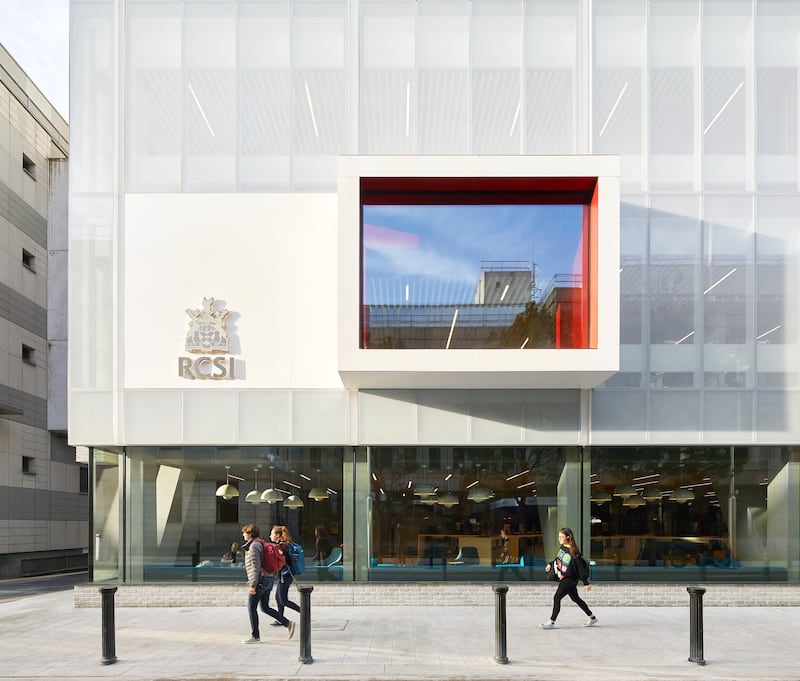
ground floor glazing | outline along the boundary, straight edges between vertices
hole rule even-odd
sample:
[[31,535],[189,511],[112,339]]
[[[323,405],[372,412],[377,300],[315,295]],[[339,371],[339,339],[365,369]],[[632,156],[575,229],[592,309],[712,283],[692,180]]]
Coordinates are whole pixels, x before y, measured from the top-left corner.
[[92,569],[94,581],[115,580],[132,583],[186,581],[209,582],[244,581],[242,558],[225,556],[241,538],[241,526],[254,522],[266,535],[274,524],[286,525],[294,539],[304,547],[307,569],[302,578],[308,581],[545,581],[544,564],[556,554],[558,529],[570,526],[592,566],[594,581],[681,582],[800,582],[800,448],[787,446],[627,447],[463,447],[459,446],[369,447],[200,446],[101,448],[92,449]]

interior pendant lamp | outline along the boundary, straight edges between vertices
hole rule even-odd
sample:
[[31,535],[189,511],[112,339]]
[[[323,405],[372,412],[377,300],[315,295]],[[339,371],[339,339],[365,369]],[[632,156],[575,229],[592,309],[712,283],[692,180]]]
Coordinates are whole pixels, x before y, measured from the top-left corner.
[[253,490],[246,495],[245,501],[254,505],[255,506],[262,504],[261,494],[258,490],[258,481],[257,477],[260,466],[257,466],[253,468],[255,476],[255,486]]
[[329,499],[330,496],[326,488],[319,486],[320,471],[321,470],[317,469],[318,477],[318,486],[313,488],[309,492],[308,497],[318,502],[324,500]]
[[450,491],[450,483],[449,481],[452,476],[452,472],[449,472],[445,479],[447,482],[447,491],[438,497],[437,502],[438,504],[443,506],[447,509],[459,504],[459,500],[457,496]]
[[591,502],[600,505],[612,501],[613,497],[610,493],[604,490],[597,490],[591,497]]
[[627,482],[627,466],[624,466],[625,472],[625,482],[619,485],[614,489],[613,496],[622,498],[623,500],[638,494],[635,488]]
[[647,487],[643,492],[641,496],[645,501],[652,502],[659,501],[662,495],[661,491],[656,487]]
[[[293,493],[285,500],[284,505],[285,507],[291,509],[296,509],[304,507],[304,502],[301,497]],[[292,471],[293,474],[296,471]]]
[[638,508],[646,504],[646,502],[638,493],[626,498],[625,498],[622,504],[624,507],[633,508]]
[[230,484],[230,477],[242,481],[245,479],[229,474],[230,466],[225,466],[226,470],[226,483],[218,487],[216,491],[216,497],[222,497],[225,501],[239,496],[239,491],[235,486]]
[[682,462],[679,466],[681,470],[680,477],[681,486],[673,491],[670,498],[674,501],[680,504],[686,503],[695,499],[695,492],[691,489],[686,489],[682,487],[683,483],[683,471],[684,465]]
[[[433,485],[423,483],[414,486],[413,495],[420,497],[421,502],[428,504],[436,503],[437,491]],[[428,466],[424,463],[422,466],[422,478],[425,479],[425,470]],[[427,500],[431,498],[435,500],[432,502]]]
[[270,466],[271,472],[271,484],[269,489],[265,490],[261,496],[261,500],[269,504],[273,504],[283,500],[283,496],[280,491],[274,488],[274,466]]
[[475,484],[479,482],[480,470],[480,465],[477,466],[478,472],[478,478],[473,485],[477,485],[470,489],[467,496],[467,499],[474,502],[479,503],[486,501],[494,497],[494,494],[492,490]]

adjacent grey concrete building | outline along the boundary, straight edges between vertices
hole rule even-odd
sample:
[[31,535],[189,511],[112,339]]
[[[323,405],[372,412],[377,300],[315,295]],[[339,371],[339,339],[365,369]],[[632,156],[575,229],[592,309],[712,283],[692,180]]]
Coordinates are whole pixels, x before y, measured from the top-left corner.
[[84,567],[87,562],[87,466],[77,463],[74,448],[68,446],[66,435],[67,253],[66,244],[69,142],[67,124],[6,50],[0,44],[0,578],[40,574]]

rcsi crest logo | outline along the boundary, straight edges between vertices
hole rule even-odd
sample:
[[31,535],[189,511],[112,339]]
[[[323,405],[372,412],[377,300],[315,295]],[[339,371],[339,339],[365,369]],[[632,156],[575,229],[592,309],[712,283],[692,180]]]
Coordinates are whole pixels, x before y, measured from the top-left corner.
[[[229,355],[230,347],[227,324],[229,312],[226,308],[217,309],[216,300],[212,297],[203,299],[201,309],[185,309],[190,320],[185,342],[185,350],[200,357],[179,357],[179,377],[188,379],[217,380],[236,379],[234,357]],[[213,357],[207,355],[218,355]]]

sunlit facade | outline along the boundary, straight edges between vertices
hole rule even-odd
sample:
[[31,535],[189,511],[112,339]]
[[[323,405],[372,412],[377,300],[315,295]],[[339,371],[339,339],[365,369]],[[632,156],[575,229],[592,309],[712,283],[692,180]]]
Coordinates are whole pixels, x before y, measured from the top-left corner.
[[286,524],[312,557],[316,527],[333,534],[340,549],[308,572],[310,579],[367,582],[542,580],[561,526],[573,527],[599,581],[800,583],[800,343],[798,94],[800,7],[784,0],[71,0],[71,77],[69,438],[91,452],[93,579],[137,582],[241,580],[241,575],[219,559],[245,522]]

